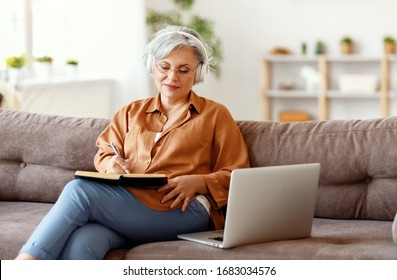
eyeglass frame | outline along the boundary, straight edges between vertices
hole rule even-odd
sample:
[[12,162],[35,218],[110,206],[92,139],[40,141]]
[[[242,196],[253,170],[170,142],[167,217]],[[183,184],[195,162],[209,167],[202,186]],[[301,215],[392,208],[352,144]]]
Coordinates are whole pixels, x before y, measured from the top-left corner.
[[175,73],[179,76],[180,75],[187,75],[191,73],[191,72],[194,73],[197,69],[201,62],[197,64],[195,68],[194,69],[190,69],[188,66],[186,72],[180,72],[180,69],[187,66],[182,66],[177,68],[171,67],[172,66],[167,62],[163,62],[161,63],[165,63],[170,66],[170,68],[166,71],[164,73],[164,70],[160,64],[160,61],[156,61],[155,63],[155,67],[159,73],[168,75],[173,71],[178,71]]

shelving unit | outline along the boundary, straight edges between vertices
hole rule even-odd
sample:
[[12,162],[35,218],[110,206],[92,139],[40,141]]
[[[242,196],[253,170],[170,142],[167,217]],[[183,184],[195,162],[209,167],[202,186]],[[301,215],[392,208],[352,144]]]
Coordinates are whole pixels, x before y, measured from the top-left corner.
[[[315,101],[317,105],[317,119],[321,120],[325,120],[329,119],[329,112],[330,100],[350,99],[361,100],[379,100],[379,117],[386,117],[390,115],[390,108],[389,99],[394,95],[390,90],[390,64],[396,61],[395,56],[371,57],[355,55],[335,56],[328,56],[322,55],[313,57],[289,55],[273,55],[264,57],[261,61],[260,74],[260,93],[261,119],[268,120],[274,119],[273,110],[273,102],[288,99],[298,102],[298,100],[306,99]],[[342,72],[351,67],[358,67],[359,71],[365,70],[376,71],[376,74],[379,78],[379,89],[373,93],[343,93],[338,90],[335,84],[336,75],[333,68],[338,66],[342,68]],[[298,80],[299,76],[296,72],[296,69],[300,69],[303,65],[309,65],[316,69],[320,76],[318,87],[314,93],[307,92],[303,85],[296,84],[292,90],[278,89],[277,80],[279,74],[274,68],[279,65],[284,66],[285,70],[295,68],[294,80]]]

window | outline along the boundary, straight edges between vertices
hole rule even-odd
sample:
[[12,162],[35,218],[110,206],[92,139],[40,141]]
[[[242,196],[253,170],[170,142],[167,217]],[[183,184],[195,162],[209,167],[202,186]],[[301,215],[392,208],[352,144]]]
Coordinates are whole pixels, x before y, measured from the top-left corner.
[[73,38],[71,35],[76,29],[78,25],[73,20],[73,11],[78,11],[77,6],[79,1],[75,0],[1,0],[0,7],[0,37],[2,41],[0,55],[0,59],[4,65],[5,57],[14,56],[26,55],[32,63],[35,57],[49,56],[53,58],[53,64],[55,69],[63,67],[67,59],[76,59],[74,51],[75,46],[72,43]]
[[68,0],[31,0],[32,26],[32,53],[33,57],[49,56],[53,58],[55,63],[64,62],[67,55],[67,48],[68,44],[67,37],[67,4]]
[[24,4],[24,0],[1,0],[0,5],[0,36],[1,40],[0,55],[1,62],[3,63],[6,57],[16,55],[21,55],[25,53],[25,23]]
[[[7,0],[0,0],[0,80],[4,77],[1,73],[5,66],[5,57],[27,54],[31,62],[33,57],[46,56],[51,56],[53,60],[52,76],[58,77],[66,74],[65,59],[77,59],[79,64],[78,79],[89,79],[108,78],[137,83],[139,88],[141,83],[147,79],[147,73],[142,62],[142,55],[147,38],[145,22],[145,4],[143,0]],[[32,67],[24,69],[22,78],[37,77],[38,69],[37,64]],[[147,96],[147,86],[142,86],[143,96]]]

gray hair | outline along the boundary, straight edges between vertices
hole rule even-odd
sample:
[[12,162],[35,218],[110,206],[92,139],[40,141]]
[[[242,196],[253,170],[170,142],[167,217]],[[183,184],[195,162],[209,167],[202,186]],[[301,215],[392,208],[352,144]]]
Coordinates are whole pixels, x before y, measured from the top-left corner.
[[143,57],[144,63],[149,71],[153,73],[155,62],[166,57],[174,50],[186,46],[193,48],[195,50],[197,61],[201,65],[198,70],[198,74],[196,77],[196,82],[202,82],[206,73],[209,71],[209,61],[210,59],[207,48],[198,33],[192,29],[180,26],[168,26],[154,34],[151,41],[147,45]]

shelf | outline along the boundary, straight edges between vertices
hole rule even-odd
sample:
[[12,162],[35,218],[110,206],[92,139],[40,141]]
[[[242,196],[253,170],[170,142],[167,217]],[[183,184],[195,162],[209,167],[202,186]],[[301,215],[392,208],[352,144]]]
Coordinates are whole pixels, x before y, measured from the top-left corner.
[[396,99],[397,97],[397,93],[394,91],[389,91],[388,96],[390,99]]
[[382,58],[383,57],[371,56],[366,56],[350,54],[351,55],[347,55],[329,56],[325,56],[325,59],[330,62],[343,62],[341,63],[348,62],[362,62],[379,63],[379,62]]
[[330,90],[332,91],[328,91],[326,96],[329,98],[351,99],[357,98],[362,99],[379,99],[380,97],[380,92],[366,93],[345,93],[335,90]]
[[[386,117],[390,115],[390,99],[397,99],[397,93],[394,91],[390,91],[391,77],[390,70],[392,63],[397,62],[397,55],[387,55],[371,56],[353,55],[321,55],[315,56],[293,55],[268,55],[261,59],[260,87],[261,93],[261,109],[262,119],[270,119],[274,116],[272,103],[278,99],[317,99],[318,120],[325,120],[329,118],[329,106],[331,106],[330,100],[344,99],[357,100],[380,100],[379,117]],[[372,64],[365,66],[371,70],[380,68],[380,73],[379,90],[369,93],[344,93],[339,91],[332,83],[332,76],[334,80],[335,76],[339,69],[331,66],[332,63],[341,63],[341,65],[350,71],[354,70],[347,66],[352,65],[361,70],[361,63]],[[273,84],[278,80],[274,77],[280,69],[272,66],[278,63],[282,63],[284,67],[289,67],[288,63],[292,63],[290,69],[296,70],[296,66],[303,65],[306,63],[317,64],[318,73],[320,74],[320,78],[317,93],[310,93],[303,89],[299,89],[302,85],[293,90],[277,90]],[[286,75],[284,70],[283,75]]]
[[[309,93],[303,90],[269,90],[266,96],[273,98],[318,98],[317,93]],[[369,93],[345,93],[335,90],[330,90],[332,91],[327,91],[326,96],[328,98],[352,99],[356,98],[363,99],[380,99],[380,91]],[[390,94],[389,93],[389,97],[395,97]]]
[[19,88],[32,87],[60,87],[70,85],[74,86],[81,85],[86,85],[91,84],[95,85],[99,83],[113,83],[113,80],[108,78],[80,78],[78,79],[74,78],[60,77],[57,77],[46,80],[34,79],[27,79],[21,80],[18,84]]
[[317,63],[318,61],[318,56],[313,56],[295,55],[269,55],[265,57],[266,60],[270,62],[299,62],[297,63],[308,62]]
[[275,98],[316,98],[318,97],[316,93],[309,93],[303,90],[269,90],[267,96]]
[[[301,63],[305,62],[310,63],[317,63],[320,58],[324,58],[330,62],[369,62],[378,63],[384,56],[366,56],[360,55],[351,54],[347,55],[320,55],[316,56],[294,55],[268,55],[263,58],[270,62],[294,62]],[[389,61],[397,61],[397,55],[389,55],[387,57]]]

